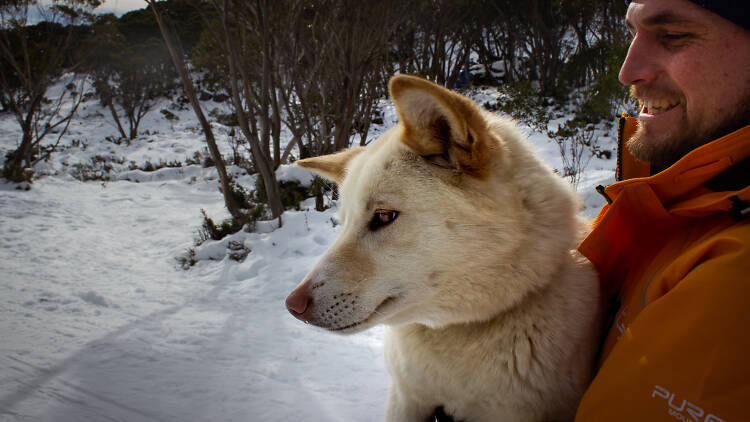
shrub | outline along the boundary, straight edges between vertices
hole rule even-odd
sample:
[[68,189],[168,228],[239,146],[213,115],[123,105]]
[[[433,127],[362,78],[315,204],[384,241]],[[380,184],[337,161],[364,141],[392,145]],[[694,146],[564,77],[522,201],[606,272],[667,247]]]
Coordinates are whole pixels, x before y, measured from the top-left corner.
[[[183,163],[177,160],[171,161],[165,161],[161,159],[155,164],[148,160],[139,169],[145,172],[151,172],[165,168],[181,168]],[[131,169],[133,169],[132,166],[133,161],[131,164]]]
[[70,174],[76,179],[83,182],[90,181],[110,181],[110,174],[114,168],[113,163],[121,165],[124,165],[126,161],[125,158],[121,158],[110,156],[96,155],[90,159],[90,163],[76,163],[71,166]]
[[596,134],[596,127],[592,124],[579,119],[574,119],[566,122],[555,131],[548,131],[548,136],[555,141],[558,146],[563,166],[561,175],[568,178],[573,186],[576,190],[582,174],[592,157],[599,149],[597,145],[598,137]]
[[547,112],[547,108],[550,104],[548,98],[542,97],[540,91],[533,86],[529,81],[522,81],[504,85],[497,90],[503,95],[494,103],[485,103],[485,108],[494,111],[500,111],[529,126],[542,133],[546,132],[547,128],[547,123],[550,119],[551,115]]
[[123,144],[124,143],[129,146],[130,146],[131,142],[131,139],[124,137],[126,138],[120,137],[108,136],[104,138],[106,139],[105,140],[118,146]]
[[204,168],[215,167],[216,164],[210,154],[206,154],[204,157],[203,162],[202,164]]
[[208,240],[220,240],[228,235],[233,234],[241,230],[244,224],[240,222],[237,222],[231,218],[225,220],[218,225],[206,213],[203,209],[201,211],[203,218],[201,226],[198,230],[198,237],[196,240],[196,247]]
[[[303,186],[297,181],[280,181],[279,183],[281,200],[284,209],[291,209],[300,210],[300,202],[314,195],[310,188]],[[266,203],[267,199],[264,182],[262,177],[259,173],[256,182],[256,196],[255,201],[261,203]]]
[[173,113],[166,109],[162,109],[160,112],[164,117],[165,118],[170,121],[174,121],[179,120],[179,117]]
[[214,119],[219,123],[225,126],[235,127],[239,127],[239,121],[236,113],[225,113],[221,112],[218,108],[214,108],[209,112],[209,116]]
[[188,165],[202,165],[203,161],[203,157],[200,151],[195,151],[192,157],[187,157],[185,160],[185,164]]
[[234,181],[230,179],[229,184],[231,190],[230,195],[234,201],[240,208],[245,209],[250,209],[253,205],[253,199],[252,194],[248,192],[245,188]]
[[176,258],[182,269],[187,270],[189,269],[197,263],[197,261],[195,258],[196,252],[194,248],[189,248],[184,255],[181,255]]

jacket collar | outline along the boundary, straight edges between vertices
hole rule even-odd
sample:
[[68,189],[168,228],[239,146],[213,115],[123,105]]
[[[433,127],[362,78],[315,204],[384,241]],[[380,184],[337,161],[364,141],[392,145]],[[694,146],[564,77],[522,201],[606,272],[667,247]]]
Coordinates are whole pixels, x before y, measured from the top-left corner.
[[[593,263],[604,280],[610,280],[602,286],[605,297],[611,297],[620,289],[621,275],[627,272],[638,249],[634,247],[635,242],[667,236],[670,231],[680,230],[694,218],[723,215],[738,220],[746,218],[750,204],[749,172],[743,170],[750,155],[750,125],[735,132],[695,149],[669,168],[652,176],[648,176],[648,164],[633,159],[623,147],[618,152],[618,179],[621,175],[624,180],[599,190],[609,200],[592,224],[592,230],[579,247],[579,251]],[[730,184],[723,181],[725,177],[734,181]]]
[[[620,120],[617,179],[621,181],[605,188],[604,192],[611,200],[615,200],[625,188],[634,184],[647,184],[668,209],[683,214],[688,210],[693,210],[687,214],[710,212],[715,212],[722,209],[727,210],[734,204],[729,198],[736,195],[744,201],[750,200],[750,125],[695,149],[669,168],[655,175],[649,175],[649,165],[632,157],[624,145],[624,140],[628,138],[635,129],[637,119],[623,116]],[[701,194],[702,200],[698,201],[695,194]]]

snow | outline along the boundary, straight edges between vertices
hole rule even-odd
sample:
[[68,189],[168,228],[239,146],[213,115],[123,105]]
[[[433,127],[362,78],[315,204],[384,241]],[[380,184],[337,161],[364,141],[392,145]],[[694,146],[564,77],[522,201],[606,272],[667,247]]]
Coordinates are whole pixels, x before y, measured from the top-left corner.
[[[86,101],[52,161],[36,166],[37,176],[30,191],[17,190],[15,185],[0,182],[0,407],[0,421],[278,421],[301,420],[338,421],[379,421],[383,419],[388,380],[381,354],[383,327],[350,336],[335,335],[304,325],[286,312],[284,299],[334,240],[339,228],[334,206],[324,212],[315,212],[313,199],[303,203],[300,211],[286,211],[281,229],[276,221],[259,222],[254,233],[241,232],[195,249],[196,265],[186,272],[177,261],[193,246],[203,210],[217,222],[226,217],[214,169],[184,163],[205,148],[192,111],[163,100],[143,121],[140,137],[130,142],[113,142],[117,130],[96,101]],[[591,187],[612,182],[614,161],[593,159],[580,184],[586,215],[593,216],[603,202]],[[72,177],[78,165],[90,164],[103,156],[111,169],[103,180],[81,182]],[[0,114],[0,154],[14,149],[20,132],[11,116]],[[532,143],[551,167],[560,167],[557,147],[545,136],[526,129]],[[278,179],[310,182],[310,174],[294,166],[281,166]],[[230,155],[229,128],[214,124],[224,155]],[[250,251],[241,262],[226,257],[231,242]],[[255,179],[236,167],[229,167],[244,187],[253,188]],[[181,161],[183,166],[144,172],[146,161],[153,164]],[[396,120],[393,109],[385,100],[381,105],[386,128]],[[159,112],[167,108],[180,119],[169,121]],[[384,127],[373,127],[371,137],[383,132]],[[225,106],[211,103],[204,110]]]
[[309,186],[313,180],[314,174],[300,167],[290,164],[282,164],[276,171],[277,179],[279,182],[286,181],[295,181],[305,186]]

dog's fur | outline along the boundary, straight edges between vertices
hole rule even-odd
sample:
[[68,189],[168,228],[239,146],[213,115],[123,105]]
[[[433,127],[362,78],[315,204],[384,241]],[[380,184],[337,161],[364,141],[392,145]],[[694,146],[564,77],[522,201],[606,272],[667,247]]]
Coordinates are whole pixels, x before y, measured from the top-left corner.
[[[297,318],[332,331],[352,334],[382,322],[388,326],[385,342],[385,358],[392,381],[387,404],[387,421],[425,421],[439,405],[459,421],[572,421],[578,401],[591,378],[598,336],[599,293],[596,275],[588,263],[574,250],[585,226],[576,214],[580,204],[571,188],[536,157],[513,122],[481,111],[470,99],[418,78],[398,75],[390,81],[390,91],[401,122],[368,147],[296,162],[339,183],[341,198],[339,212],[343,226],[337,241],[287,300],[287,306]],[[384,211],[391,224],[372,225]]]

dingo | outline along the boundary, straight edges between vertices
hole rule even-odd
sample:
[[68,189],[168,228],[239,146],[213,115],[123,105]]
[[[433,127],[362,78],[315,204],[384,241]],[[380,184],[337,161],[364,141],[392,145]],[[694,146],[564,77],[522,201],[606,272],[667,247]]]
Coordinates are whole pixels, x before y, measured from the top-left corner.
[[592,376],[598,339],[599,289],[594,269],[574,250],[585,227],[577,215],[579,203],[573,190],[534,155],[525,139],[511,121],[484,112],[471,100],[424,80],[404,75],[392,78],[389,89],[401,122],[366,148],[357,148],[330,155],[301,160],[296,163],[340,184],[341,201],[339,211],[342,224],[340,236],[305,279],[286,299],[286,306],[296,318],[331,331],[354,334],[381,322],[389,326],[384,344],[386,364],[392,379],[387,405],[387,421],[427,421],[438,406],[457,420],[471,422],[572,421],[579,401]]

